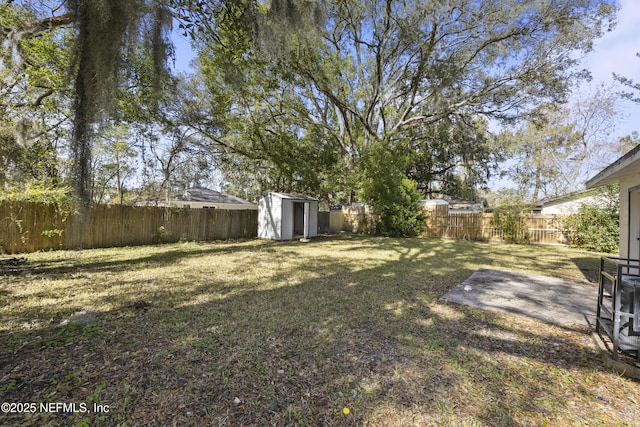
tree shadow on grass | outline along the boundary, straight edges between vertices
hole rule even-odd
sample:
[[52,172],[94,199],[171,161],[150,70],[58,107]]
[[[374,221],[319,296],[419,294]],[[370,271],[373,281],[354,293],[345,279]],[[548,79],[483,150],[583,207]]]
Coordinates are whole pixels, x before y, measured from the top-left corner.
[[[57,259],[31,261],[16,267],[8,268],[0,268],[0,276],[19,276],[43,274],[54,275],[68,274],[80,271],[85,272],[95,272],[106,271],[115,272],[134,269],[142,265],[163,265],[177,262],[183,259],[213,255],[239,254],[243,252],[261,250],[268,252],[281,251],[283,247],[293,246],[300,243],[294,242],[280,242],[252,239],[242,242],[202,242],[198,243],[190,242],[183,244],[165,244],[150,246],[142,246],[119,248],[108,248],[90,249],[82,251],[62,251],[58,253],[68,253],[68,257]],[[135,254],[133,258],[113,260],[114,254],[130,248]]]
[[[603,413],[597,403],[609,393],[583,386],[588,376],[611,379],[579,332],[563,330],[531,320],[522,324],[508,316],[460,306],[437,304],[438,298],[485,262],[491,261],[491,253],[477,254],[478,246],[451,244],[437,240],[352,238],[318,242],[326,247],[326,257],[309,257],[310,246],[269,244],[264,268],[279,266],[255,281],[224,282],[213,276],[195,285],[192,277],[174,277],[169,288],[142,287],[139,292],[122,300],[148,299],[150,306],[140,309],[125,303],[97,313],[99,324],[92,328],[41,328],[37,330],[1,332],[0,387],[5,401],[87,401],[93,399],[110,406],[110,414],[54,414],[54,422],[77,422],[84,416],[94,421],[102,415],[106,424],[129,424],[330,425],[432,425],[451,424],[526,425],[565,416],[567,395],[585,403],[579,408],[596,419]],[[249,271],[254,261],[241,250],[201,253],[204,262],[214,262],[220,257],[233,257],[235,269]],[[630,408],[616,420],[633,420]],[[11,413],[7,421],[16,422],[23,418]],[[613,377],[614,383],[637,387]],[[287,252],[288,264],[277,262]],[[367,252],[367,257],[354,256],[358,250]],[[352,410],[347,417],[342,412],[343,406]],[[174,264],[183,255],[171,254]],[[125,279],[127,269],[118,270]]]
[[600,260],[600,256],[587,257],[581,256],[575,256],[570,259],[583,274],[586,280],[592,283],[598,283],[599,279]]

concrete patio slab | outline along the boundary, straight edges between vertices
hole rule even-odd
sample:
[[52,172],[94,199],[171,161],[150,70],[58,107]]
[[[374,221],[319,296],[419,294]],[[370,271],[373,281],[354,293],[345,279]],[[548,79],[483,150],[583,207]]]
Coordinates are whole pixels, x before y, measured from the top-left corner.
[[555,278],[503,271],[484,269],[480,269],[441,298],[442,301],[458,303],[484,309],[498,311],[535,318],[544,322],[568,328],[589,326],[598,353],[606,366],[620,374],[640,381],[640,364],[611,358],[611,350],[594,330],[598,289],[596,285],[574,283]]
[[556,278],[503,271],[484,269],[480,269],[440,299],[444,301],[464,304],[484,309],[500,311],[534,318],[544,322],[570,328],[574,326],[590,326],[595,318],[597,302],[598,287],[594,285],[573,283]]

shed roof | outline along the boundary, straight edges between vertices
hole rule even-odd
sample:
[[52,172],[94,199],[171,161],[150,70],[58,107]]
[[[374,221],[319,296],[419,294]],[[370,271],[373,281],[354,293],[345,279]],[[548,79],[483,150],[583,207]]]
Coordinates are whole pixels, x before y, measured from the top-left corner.
[[586,182],[586,188],[589,189],[611,184],[618,182],[623,177],[635,174],[640,174],[640,144],[609,165],[595,176]]
[[282,199],[286,199],[298,201],[318,201],[318,199],[313,198],[299,194],[293,194],[277,192],[272,192],[268,193],[270,194],[277,197]]
[[196,187],[192,188],[186,189],[181,193],[176,193],[172,196],[174,200],[198,202],[205,202],[225,204],[253,204],[253,203],[240,198],[217,191],[200,187]]

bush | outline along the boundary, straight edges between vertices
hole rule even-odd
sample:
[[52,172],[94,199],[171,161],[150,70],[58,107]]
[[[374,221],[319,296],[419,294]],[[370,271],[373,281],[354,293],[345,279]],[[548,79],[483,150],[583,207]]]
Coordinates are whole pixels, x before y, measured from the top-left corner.
[[522,209],[518,207],[506,207],[504,208],[497,208],[493,211],[493,215],[491,219],[491,224],[497,228],[502,236],[502,240],[507,243],[525,243],[529,242],[529,236],[528,229],[523,217]]
[[619,214],[613,210],[590,206],[582,205],[577,214],[570,215],[565,221],[565,229],[564,234],[568,241],[570,246],[576,247],[592,251],[610,253],[619,251]]
[[415,181],[404,178],[397,189],[397,193],[393,199],[381,204],[377,209],[380,219],[377,225],[377,230],[380,234],[397,237],[412,237],[421,233],[425,224],[425,216],[419,206],[422,196],[418,190]]
[[[73,205],[70,188],[56,185],[33,179],[24,183],[12,185],[7,188],[0,188],[0,203],[5,202],[23,202],[38,203],[48,205],[53,205],[55,208],[55,214],[51,219],[51,223],[54,228],[43,230],[42,235],[52,239],[62,236],[65,228],[64,223],[72,212]],[[24,232],[22,225],[22,220],[13,215],[13,207],[9,219],[14,223],[18,230],[22,244],[26,243],[28,236],[28,232]],[[0,249],[4,242],[0,241]]]
[[25,183],[10,186],[4,189],[0,188],[0,202],[5,201],[30,202],[56,205],[58,211],[65,214],[65,218],[72,211],[72,200],[70,188],[62,186],[57,186],[36,180],[32,180]]
[[423,230],[425,223],[425,216],[419,205],[423,197],[422,193],[417,188],[417,182],[407,178],[404,172],[403,156],[399,153],[395,153],[392,148],[380,145],[372,148],[371,152],[366,157],[362,185],[362,197],[373,209],[380,219],[376,225],[376,232],[385,236],[400,237],[412,237],[417,235]]

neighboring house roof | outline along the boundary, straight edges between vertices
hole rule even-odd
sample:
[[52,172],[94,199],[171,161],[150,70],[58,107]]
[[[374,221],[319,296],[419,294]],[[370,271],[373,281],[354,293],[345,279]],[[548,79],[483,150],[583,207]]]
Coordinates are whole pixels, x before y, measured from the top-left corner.
[[217,191],[205,188],[196,187],[194,188],[187,189],[180,193],[175,193],[172,198],[172,200],[176,200],[188,202],[203,202],[225,204],[254,204],[246,200]]
[[596,189],[590,189],[586,190],[578,191],[556,197],[548,198],[541,200],[536,203],[538,210],[544,214],[571,214],[578,213],[583,205],[602,207],[608,206],[608,202],[607,197]]
[[595,176],[586,182],[586,188],[590,189],[602,186],[616,183],[623,177],[634,174],[640,173],[640,144],[612,163]]
[[448,201],[450,209],[450,211],[469,212],[482,212],[483,208],[482,202],[477,201],[473,200],[459,200],[453,199]]
[[449,202],[443,199],[425,199],[420,201],[420,204],[425,205],[449,205]]
[[569,193],[559,196],[542,199],[536,202],[536,206],[541,207],[547,205],[551,205],[584,198],[590,196],[596,195],[598,192],[593,189],[588,189],[586,190],[582,190]]

